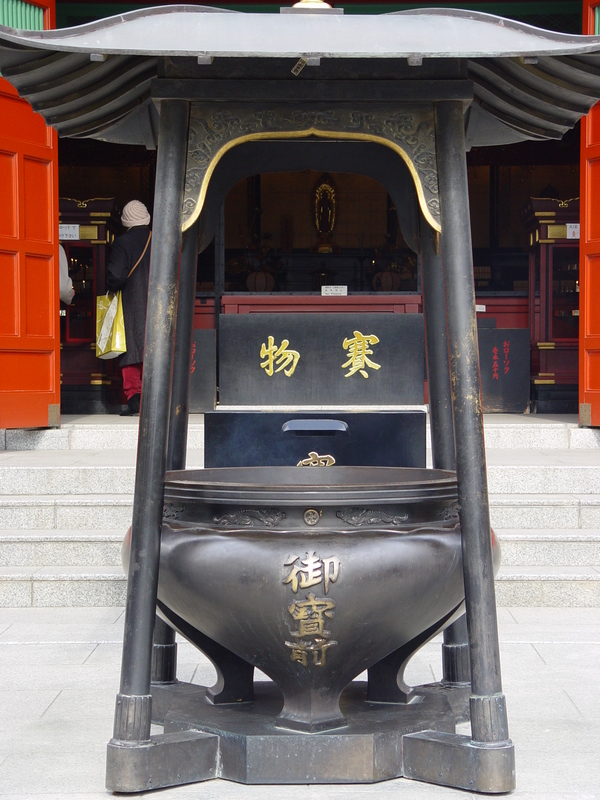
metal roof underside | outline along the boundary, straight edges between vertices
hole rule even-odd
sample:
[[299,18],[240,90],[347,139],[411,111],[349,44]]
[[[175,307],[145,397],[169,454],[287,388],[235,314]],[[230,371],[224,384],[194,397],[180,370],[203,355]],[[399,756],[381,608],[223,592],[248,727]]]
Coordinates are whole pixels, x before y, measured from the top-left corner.
[[[480,12],[441,9],[417,10],[377,15],[348,15],[329,13],[252,14],[198,6],[168,6],[140,10],[73,28],[48,31],[22,31],[0,26],[0,69],[3,75],[61,136],[94,138],[114,142],[155,146],[158,128],[158,113],[150,98],[150,81],[157,76],[158,57],[211,56],[215,58],[261,58],[384,59],[431,58],[466,59],[475,97],[467,116],[467,146],[499,145],[531,139],[560,139],[600,98],[600,37],[556,33]],[[105,57],[104,61],[90,61],[91,54]]]

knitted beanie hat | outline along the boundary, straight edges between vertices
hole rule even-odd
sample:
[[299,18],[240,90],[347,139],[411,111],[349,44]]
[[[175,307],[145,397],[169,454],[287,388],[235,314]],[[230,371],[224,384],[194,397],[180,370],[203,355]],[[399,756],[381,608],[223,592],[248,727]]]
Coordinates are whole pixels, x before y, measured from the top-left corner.
[[132,200],[124,206],[121,217],[121,221],[124,227],[130,228],[136,226],[146,226],[150,224],[150,215],[145,205],[140,201],[136,200]]

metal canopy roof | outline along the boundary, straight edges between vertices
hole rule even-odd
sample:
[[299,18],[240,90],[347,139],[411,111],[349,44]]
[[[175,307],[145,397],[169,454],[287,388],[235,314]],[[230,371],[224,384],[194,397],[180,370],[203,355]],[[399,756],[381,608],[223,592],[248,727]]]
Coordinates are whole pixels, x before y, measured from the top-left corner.
[[19,43],[27,42],[48,50],[90,53],[185,56],[205,53],[218,57],[296,57],[306,55],[327,58],[399,58],[413,56],[462,58],[581,54],[599,51],[600,37],[587,37],[541,30],[525,24],[483,13],[458,10],[416,10],[374,15],[349,15],[303,10],[293,14],[247,13],[200,6],[164,6],[136,11],[73,28],[50,31],[8,32],[2,38]]
[[[300,56],[327,59],[422,59],[465,59],[476,97],[467,117],[467,141],[470,146],[502,144],[530,139],[559,138],[600,99],[600,37],[580,36],[542,30],[518,22],[478,12],[438,9],[405,11],[378,15],[348,15],[304,10],[298,13],[254,14],[197,6],[170,6],[140,10],[69,29],[46,31],[20,31],[0,26],[0,68],[3,74],[60,135],[155,146],[158,114],[150,100],[150,81],[157,76],[157,57],[211,56],[215,58],[296,59]],[[419,66],[414,66],[414,79],[419,77]]]

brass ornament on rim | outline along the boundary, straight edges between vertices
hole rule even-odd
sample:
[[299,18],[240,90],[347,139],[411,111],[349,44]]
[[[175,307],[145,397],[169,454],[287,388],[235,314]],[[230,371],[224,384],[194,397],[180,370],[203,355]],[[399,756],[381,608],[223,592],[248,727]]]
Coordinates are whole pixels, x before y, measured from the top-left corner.
[[231,103],[225,110],[221,104],[211,102],[191,102],[186,175],[183,205],[183,231],[189,229],[200,216],[205,202],[210,180],[221,158],[235,146],[251,141],[316,138],[371,142],[391,148],[402,158],[412,177],[421,210],[430,227],[441,232],[440,209],[433,104],[404,106],[400,112],[385,105],[374,108],[372,104],[338,105],[317,104],[309,110],[294,109],[285,104],[269,105],[259,110],[242,103]]
[[321,514],[322,513],[315,509],[307,509],[304,513],[303,517],[304,521],[307,525],[312,527],[316,525],[319,521]]
[[301,467],[313,467],[317,466],[322,467],[327,467],[335,465],[336,461],[334,457],[330,454],[324,455],[320,455],[315,451],[309,451],[308,457],[299,461],[296,466]]

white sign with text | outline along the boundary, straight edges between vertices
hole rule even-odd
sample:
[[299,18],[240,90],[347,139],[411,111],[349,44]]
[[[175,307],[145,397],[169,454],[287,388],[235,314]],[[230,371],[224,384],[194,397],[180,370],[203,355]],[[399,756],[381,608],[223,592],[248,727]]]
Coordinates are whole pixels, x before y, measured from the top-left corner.
[[347,286],[343,285],[330,285],[326,286],[321,286],[321,296],[347,296],[348,292],[347,290]]
[[79,240],[80,236],[80,226],[77,224],[59,224],[59,241],[68,241]]

